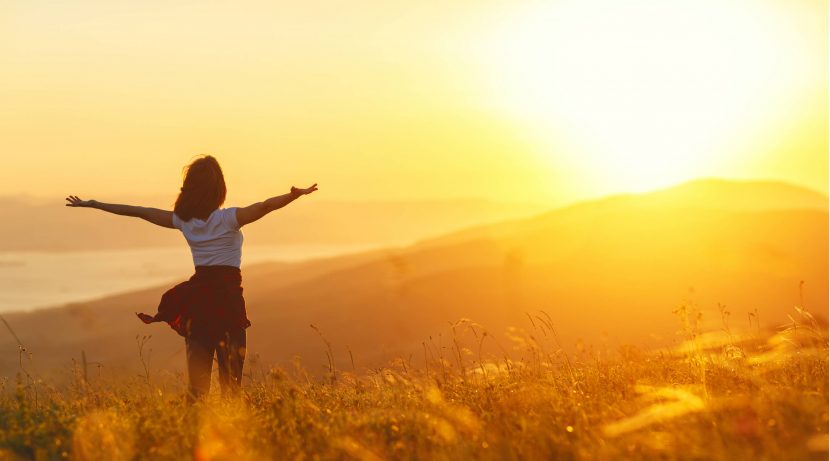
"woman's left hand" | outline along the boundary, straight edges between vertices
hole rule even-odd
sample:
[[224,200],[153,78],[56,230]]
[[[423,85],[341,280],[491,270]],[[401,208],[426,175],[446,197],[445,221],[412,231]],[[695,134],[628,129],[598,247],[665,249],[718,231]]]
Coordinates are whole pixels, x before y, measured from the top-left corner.
[[83,200],[76,196],[72,195],[65,198],[66,202],[70,202],[66,204],[66,206],[75,207],[92,207],[96,201],[92,200]]

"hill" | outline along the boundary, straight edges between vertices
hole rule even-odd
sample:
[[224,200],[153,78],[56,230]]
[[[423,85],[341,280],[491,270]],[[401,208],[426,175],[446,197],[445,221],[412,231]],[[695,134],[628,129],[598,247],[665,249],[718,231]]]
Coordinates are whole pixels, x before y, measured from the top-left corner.
[[[448,323],[468,317],[486,327],[491,337],[482,347],[510,355],[510,327],[529,328],[531,319],[542,310],[551,316],[562,346],[570,349],[586,344],[613,349],[621,345],[660,346],[674,342],[681,321],[672,311],[684,304],[687,312],[701,311],[706,328],[744,328],[750,324],[768,327],[785,323],[793,305],[802,304],[814,312],[826,312],[828,304],[828,216],[825,197],[783,184],[702,181],[644,195],[612,197],[556,210],[533,218],[480,227],[434,239],[404,248],[295,264],[267,264],[249,268],[244,275],[245,293],[253,326],[248,332],[252,364],[285,363],[297,355],[315,367],[325,361],[323,344],[308,324],[315,324],[331,343],[338,367],[350,368],[350,349],[359,368],[376,366],[394,357],[423,353],[422,341],[433,341],[439,350],[453,341],[445,335]],[[66,365],[84,349],[89,359],[115,367],[137,368],[136,335],[152,333],[153,367],[169,370],[181,369],[183,343],[166,325],[142,326],[131,313],[152,310],[166,286],[58,308],[6,316],[42,371]],[[18,360],[16,344],[4,337],[0,375],[15,371]]]
[[[493,222],[524,216],[544,210],[545,206],[528,203],[500,203],[477,199],[456,199],[425,201],[339,201],[316,197],[298,206],[290,206],[244,230],[246,242],[250,244],[290,244],[294,243],[340,245],[396,245],[411,242],[424,237],[461,229],[484,222]],[[49,201],[20,197],[0,197],[0,204],[5,212],[5,224],[0,230],[0,251],[72,251],[174,246],[182,245],[181,235],[176,232],[95,211],[65,208],[61,196]],[[157,197],[115,197],[106,201],[139,204],[170,209],[170,203]],[[251,202],[229,202],[224,206],[244,206]]]

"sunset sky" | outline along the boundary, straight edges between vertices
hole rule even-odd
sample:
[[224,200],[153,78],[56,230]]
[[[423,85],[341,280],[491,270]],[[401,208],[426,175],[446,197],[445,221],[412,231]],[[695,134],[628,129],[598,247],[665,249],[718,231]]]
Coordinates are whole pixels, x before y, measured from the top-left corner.
[[0,3],[0,195],[64,196],[69,193],[105,201],[110,196],[175,194],[183,167],[195,154],[212,153],[223,163],[232,199],[264,197],[318,181],[326,198],[371,200],[482,197],[498,200],[561,203],[618,192],[644,191],[699,177],[780,179],[828,192],[828,51],[826,2],[770,0],[616,1],[574,0],[539,2],[379,2],[354,0],[338,2],[228,2],[16,1]]

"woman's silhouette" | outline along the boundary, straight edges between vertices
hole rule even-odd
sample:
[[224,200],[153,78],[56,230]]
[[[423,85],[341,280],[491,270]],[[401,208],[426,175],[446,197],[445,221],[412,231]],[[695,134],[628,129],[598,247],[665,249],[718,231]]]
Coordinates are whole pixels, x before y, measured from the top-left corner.
[[145,323],[164,321],[185,338],[189,384],[188,398],[191,402],[209,392],[213,356],[217,357],[222,394],[236,394],[240,388],[246,344],[246,328],[250,326],[242,294],[240,264],[243,238],[240,228],[251,223],[305,195],[317,190],[316,184],[304,189],[292,187],[289,193],[244,207],[220,208],[226,198],[226,186],[220,165],[213,156],[202,156],[186,167],[183,184],[172,211],[136,206],[110,204],[69,196],[67,206],[95,208],[115,214],[140,218],[163,227],[180,229],[190,247],[196,272],[188,281],[178,284],[163,295],[156,315],[136,314]]

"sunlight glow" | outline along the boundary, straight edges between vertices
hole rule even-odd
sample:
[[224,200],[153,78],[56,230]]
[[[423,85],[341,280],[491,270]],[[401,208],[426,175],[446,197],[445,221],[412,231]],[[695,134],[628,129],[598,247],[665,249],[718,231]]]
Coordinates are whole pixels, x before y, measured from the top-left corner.
[[644,191],[711,173],[728,161],[730,137],[743,136],[755,128],[761,114],[773,112],[785,89],[794,87],[795,70],[780,63],[781,53],[798,54],[804,52],[781,38],[790,33],[761,5],[750,13],[735,2],[673,2],[647,0],[636,2],[570,1],[542,3],[510,19],[491,43],[487,74],[492,80],[494,96],[507,111],[533,126],[559,149],[568,149],[570,155],[552,154],[560,159],[567,158],[594,183],[611,184],[625,191]]

